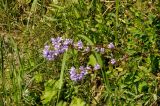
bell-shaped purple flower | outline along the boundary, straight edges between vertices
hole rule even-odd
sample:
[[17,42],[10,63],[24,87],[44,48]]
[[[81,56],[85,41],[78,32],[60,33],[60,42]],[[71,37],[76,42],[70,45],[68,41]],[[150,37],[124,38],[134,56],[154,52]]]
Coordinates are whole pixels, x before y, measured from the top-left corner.
[[115,47],[113,43],[111,42],[112,43],[108,44],[108,48],[110,49],[114,49]]
[[83,44],[81,40],[80,39],[77,43],[77,45],[78,49],[82,49],[83,48]]
[[99,70],[101,68],[99,64],[95,64],[94,69],[95,70]]
[[87,46],[84,51],[88,53],[88,51],[89,53],[91,49],[89,49],[91,48]]
[[105,53],[105,48],[100,48],[100,53],[103,54]]
[[116,61],[115,59],[111,59],[110,63],[113,65],[117,62]]

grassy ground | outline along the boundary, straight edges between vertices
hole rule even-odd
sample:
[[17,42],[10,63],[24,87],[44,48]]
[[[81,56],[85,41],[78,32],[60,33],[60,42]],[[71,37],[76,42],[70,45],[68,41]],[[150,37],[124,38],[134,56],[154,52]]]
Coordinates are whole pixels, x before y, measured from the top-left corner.
[[[33,105],[42,106],[40,105],[49,106],[97,106],[122,106],[151,106],[157,106],[159,102],[160,90],[159,82],[160,78],[160,2],[157,0],[109,0],[1,0],[0,3],[0,82],[0,106],[29,106]],[[53,61],[49,61],[43,57],[43,50],[45,45],[50,44],[50,39],[59,36],[65,38],[71,38],[76,42],[80,40],[83,42],[84,46],[99,47],[105,47],[105,53],[101,54],[95,51],[94,50],[86,54],[71,47],[68,51],[61,55]],[[72,66],[76,67],[89,65],[93,68],[96,63],[100,64],[101,69],[89,71],[87,75],[80,81],[72,81],[70,77],[69,71]],[[112,49],[107,48],[108,44],[112,42],[116,48]],[[111,64],[111,58],[116,60],[116,64]]]

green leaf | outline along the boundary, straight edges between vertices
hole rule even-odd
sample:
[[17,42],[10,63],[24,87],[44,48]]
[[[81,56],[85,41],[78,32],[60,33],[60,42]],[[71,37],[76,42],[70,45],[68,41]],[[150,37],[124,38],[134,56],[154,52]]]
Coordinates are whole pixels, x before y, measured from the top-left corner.
[[56,95],[58,94],[58,90],[60,89],[58,89],[60,85],[60,81],[58,80],[59,81],[53,80],[48,80],[45,84],[45,90],[42,95],[41,98],[43,104],[46,104],[50,102],[51,100],[56,98],[57,96]]
[[95,19],[98,23],[102,23],[103,21],[102,20],[102,16],[98,15],[97,14]]
[[103,66],[103,62],[101,56],[101,55],[94,51],[97,61],[101,67],[102,69]]
[[58,0],[52,0],[53,5],[54,4],[58,4]]
[[138,66],[139,69],[145,71],[143,72],[149,73],[149,70],[144,66]]
[[31,12],[35,12],[37,8],[38,0],[34,0],[31,7]]
[[157,94],[153,94],[154,101],[157,101]]
[[144,81],[140,83],[138,87],[138,91],[141,93],[143,91],[144,87],[148,86],[146,85],[148,84]]
[[136,95],[134,98],[134,100],[141,98],[141,97],[145,95],[143,94],[138,94],[140,95]]
[[72,100],[71,104],[69,105],[72,106],[85,106],[86,103],[81,99],[76,97],[75,96]]
[[42,75],[40,74],[36,74],[34,77],[37,83],[42,82]]
[[67,106],[67,103],[63,101],[61,101],[55,106]]
[[97,64],[97,62],[95,57],[92,53],[89,57],[89,60],[88,65],[90,65],[95,66],[93,65]]
[[49,103],[52,99],[57,93],[57,91],[52,90],[49,90],[45,91],[44,95],[41,97],[43,105],[44,104],[45,104]]
[[137,82],[141,80],[141,77],[137,76],[135,76],[134,82]]
[[87,37],[85,35],[79,34],[80,35],[76,35],[82,38],[87,41],[90,45],[94,45],[94,43]]
[[120,72],[124,71],[123,70],[123,68],[119,67],[115,68]]
[[80,18],[81,17],[77,10],[78,9],[74,9],[74,11],[76,18]]

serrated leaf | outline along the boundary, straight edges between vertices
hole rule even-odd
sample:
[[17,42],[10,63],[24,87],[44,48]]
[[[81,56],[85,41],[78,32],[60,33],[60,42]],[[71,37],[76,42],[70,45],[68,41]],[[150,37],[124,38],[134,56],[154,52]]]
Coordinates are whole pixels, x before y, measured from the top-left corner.
[[41,97],[42,103],[45,104],[49,103],[52,99],[55,99],[55,96],[56,98],[59,90],[60,83],[59,79],[58,81],[53,80],[49,80],[46,84],[45,82],[45,91],[44,91],[42,96]]
[[41,97],[43,105],[44,104],[46,104],[51,101],[51,100],[57,93],[57,91],[51,90],[47,90],[49,91],[45,91],[42,97]]

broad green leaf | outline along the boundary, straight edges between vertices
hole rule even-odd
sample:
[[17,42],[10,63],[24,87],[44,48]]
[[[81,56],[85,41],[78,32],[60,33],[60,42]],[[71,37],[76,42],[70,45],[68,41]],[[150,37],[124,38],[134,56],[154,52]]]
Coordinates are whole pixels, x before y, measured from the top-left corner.
[[92,53],[89,57],[89,60],[88,65],[90,65],[95,66],[93,65],[97,64],[97,62],[95,57]]
[[50,102],[55,95],[57,95],[57,91],[53,90],[49,90],[45,91],[42,97],[41,97],[43,105],[44,104],[46,104]]
[[76,97],[75,96],[72,100],[71,104],[69,105],[72,106],[85,106],[86,103],[81,99]]
[[63,101],[61,101],[55,106],[67,106],[67,103]]
[[56,98],[59,90],[60,83],[59,79],[58,81],[53,80],[49,80],[46,84],[45,82],[45,91],[44,91],[42,96],[41,97],[42,103],[45,104],[49,103],[51,100]]

